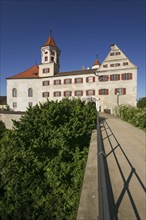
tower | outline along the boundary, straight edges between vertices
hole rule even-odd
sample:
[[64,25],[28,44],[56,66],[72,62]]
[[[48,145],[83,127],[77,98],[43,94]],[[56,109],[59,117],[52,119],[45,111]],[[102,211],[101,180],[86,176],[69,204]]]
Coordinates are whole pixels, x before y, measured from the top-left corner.
[[60,64],[60,49],[57,47],[55,42],[53,38],[51,32],[50,35],[47,41],[41,48],[41,64],[39,66],[39,76],[41,77],[52,76],[59,72]]

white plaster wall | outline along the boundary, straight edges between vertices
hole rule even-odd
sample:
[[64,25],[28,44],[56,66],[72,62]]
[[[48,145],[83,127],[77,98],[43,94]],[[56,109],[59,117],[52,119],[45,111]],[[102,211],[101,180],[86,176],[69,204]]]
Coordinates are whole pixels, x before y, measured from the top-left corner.
[[[8,79],[7,82],[7,104],[9,105],[10,109],[12,109],[15,111],[26,111],[29,102],[33,102],[33,106],[34,105],[40,101],[41,101],[41,93],[40,93],[42,85],[40,79]],[[15,88],[17,89],[17,97],[12,97],[12,89]],[[33,97],[28,97],[28,89],[31,88],[33,89]],[[13,102],[17,102],[17,108],[13,108]]]
[[[44,77],[53,76],[54,74],[54,63],[47,63],[45,64],[40,64],[39,67],[39,75],[40,77]],[[43,73],[43,69],[46,69],[44,68],[49,68],[50,70],[50,72],[48,73]]]
[[[13,109],[12,104],[17,101],[17,107],[14,111],[25,111],[28,106],[28,102],[33,102],[33,106],[34,105],[39,102],[45,103],[47,99],[52,100],[61,100],[64,96],[64,91],[72,91],[72,95],[74,98],[74,92],[77,90],[82,90],[83,94],[82,98],[86,98],[86,90],[91,90],[89,89],[95,90],[95,96],[100,99],[101,110],[104,111],[104,109],[111,109],[111,113],[113,108],[117,105],[117,95],[115,95],[115,88],[126,88],[126,95],[119,95],[119,104],[125,104],[136,105],[137,87],[137,71],[136,67],[131,69],[125,69],[125,71],[122,69],[117,71],[113,70],[108,71],[108,75],[113,74],[117,74],[115,73],[122,74],[128,72],[132,72],[132,80],[123,80],[113,81],[99,82],[98,78],[93,74],[80,75],[64,76],[57,76],[35,79],[14,79],[8,80],[7,87],[7,101],[9,106]],[[109,95],[99,95],[99,89],[109,89]],[[90,76],[95,76],[95,82],[91,83],[86,83],[86,77]],[[83,77],[83,83],[77,84],[74,83],[75,78],[80,78],[78,77]],[[16,87],[18,96],[16,97],[12,97],[12,89]],[[33,97],[28,97],[28,91],[29,87],[33,89]],[[46,86],[42,86],[42,82],[46,80],[50,80],[50,85]],[[72,84],[64,84],[64,79],[68,79],[72,79]],[[58,80],[56,79],[61,79],[61,85],[54,85],[54,80]],[[59,91],[61,92],[61,97],[54,97],[54,92]],[[50,96],[47,98],[43,97],[42,94],[44,92],[49,92]],[[105,73],[100,73],[102,76]]]

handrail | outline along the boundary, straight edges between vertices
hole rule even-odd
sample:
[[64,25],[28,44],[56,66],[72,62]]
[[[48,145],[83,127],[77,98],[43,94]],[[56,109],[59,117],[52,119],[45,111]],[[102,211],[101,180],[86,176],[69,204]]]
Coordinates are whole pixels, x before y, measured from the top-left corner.
[[107,164],[106,157],[104,149],[102,137],[101,133],[99,116],[99,112],[97,112],[97,139],[98,155],[97,159],[98,165],[98,190],[99,208],[99,220],[111,220],[118,219],[117,216],[117,215],[114,210],[115,210],[113,195],[111,186],[109,174]]

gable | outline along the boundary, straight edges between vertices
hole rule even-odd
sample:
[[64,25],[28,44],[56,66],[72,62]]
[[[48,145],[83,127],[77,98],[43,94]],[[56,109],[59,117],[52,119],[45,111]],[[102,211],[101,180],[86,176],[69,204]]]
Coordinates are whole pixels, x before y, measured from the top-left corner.
[[137,66],[132,63],[116,44],[112,44],[114,45],[111,45],[111,49],[107,56],[102,63],[98,70],[99,71],[105,71],[121,69],[133,68],[137,68]]

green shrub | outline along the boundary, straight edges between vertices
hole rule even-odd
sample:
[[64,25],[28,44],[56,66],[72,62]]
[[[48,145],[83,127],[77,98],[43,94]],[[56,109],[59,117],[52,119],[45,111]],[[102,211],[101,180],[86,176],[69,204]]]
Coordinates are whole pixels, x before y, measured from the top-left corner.
[[6,127],[3,121],[0,120],[0,139],[2,137],[4,132],[6,129]]
[[128,122],[129,122],[135,126],[139,127],[143,129],[146,129],[146,108],[141,109],[128,105],[121,105],[115,108],[115,114],[120,117],[124,120]]
[[144,98],[140,98],[137,102],[137,107],[140,108],[146,108],[146,97],[142,97]]
[[79,203],[80,193],[88,151],[89,142],[92,130],[95,128],[96,120],[96,109],[93,103],[86,104],[79,99],[68,100],[67,98],[59,102],[48,101],[47,103],[38,105],[32,108],[29,108],[25,116],[22,117],[20,121],[14,122],[15,130],[8,135],[7,141],[1,144],[0,151],[0,175],[1,179],[0,184],[0,217],[3,219],[37,219],[44,220],[48,219],[63,220],[67,219],[68,220],[76,219],[77,208]]

